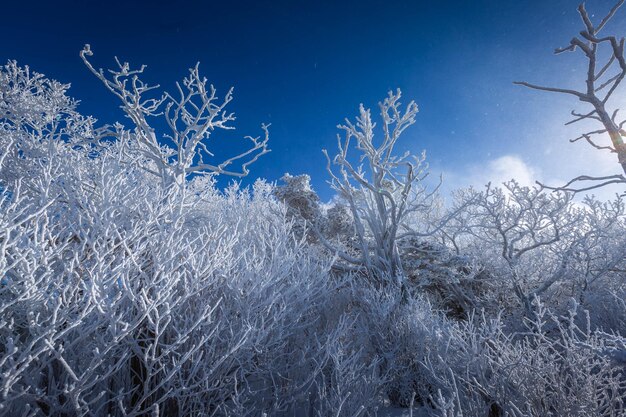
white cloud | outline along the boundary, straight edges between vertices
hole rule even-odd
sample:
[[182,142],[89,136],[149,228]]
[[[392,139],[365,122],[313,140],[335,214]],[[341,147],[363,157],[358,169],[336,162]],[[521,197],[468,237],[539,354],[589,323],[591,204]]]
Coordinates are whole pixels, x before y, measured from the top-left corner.
[[[444,171],[444,192],[449,192],[455,189],[472,186],[478,190],[490,182],[494,185],[500,185],[504,182],[514,179],[523,186],[534,186],[537,181],[550,186],[561,186],[579,175],[606,176],[619,173],[617,161],[615,155],[579,146],[569,144],[563,148],[559,148],[559,152],[546,152],[534,154],[531,162],[519,155],[505,155],[487,160],[480,164],[471,164],[463,167],[458,171]],[[589,194],[594,194],[602,200],[614,199],[616,193],[623,192],[623,187],[617,186],[611,186],[589,191]]]
[[477,174],[475,181],[477,186],[488,182],[499,185],[504,182],[514,179],[523,186],[531,186],[539,179],[538,174],[539,170],[527,164],[521,157],[513,155],[506,155],[492,160],[488,162],[486,171]]
[[444,185],[446,191],[472,186],[478,190],[490,182],[495,185],[499,185],[512,179],[525,186],[532,186],[537,180],[541,180],[541,171],[538,167],[531,165],[526,162],[518,155],[505,155],[488,160],[480,164],[473,164],[463,167],[461,171],[444,171]]

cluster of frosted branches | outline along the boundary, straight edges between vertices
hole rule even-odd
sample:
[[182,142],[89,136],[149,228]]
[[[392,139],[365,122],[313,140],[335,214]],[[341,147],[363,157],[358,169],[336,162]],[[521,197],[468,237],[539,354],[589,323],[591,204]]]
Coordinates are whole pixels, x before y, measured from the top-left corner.
[[[398,157],[393,151],[397,141],[406,128],[413,124],[418,108],[414,102],[410,102],[404,111],[400,107],[400,91],[394,94],[390,92],[388,97],[379,105],[383,123],[383,137],[380,144],[374,144],[374,132],[375,124],[372,120],[370,111],[361,105],[356,125],[349,121],[339,127],[346,132],[344,140],[338,135],[338,153],[332,161],[325,150],[328,163],[328,171],[333,180],[332,185],[347,202],[354,220],[355,230],[360,248],[357,256],[352,256],[342,251],[336,251],[344,261],[354,265],[362,265],[371,273],[383,279],[393,279],[401,275],[401,265],[396,243],[403,221],[409,212],[416,209],[420,202],[427,204],[428,197],[423,190],[416,189],[424,175],[422,164],[425,159],[407,154]],[[356,141],[356,148],[360,153],[357,166],[351,162],[348,156],[352,140]],[[331,169],[331,161],[340,169],[337,174]],[[361,165],[365,160],[367,167]]]
[[[358,280],[360,288],[352,291],[354,309],[362,311],[361,327],[369,336],[369,342],[358,341],[382,358],[379,372],[387,378],[382,392],[393,405],[405,407],[419,406],[448,416],[459,415],[619,415],[625,407],[621,399],[625,383],[619,371],[625,346],[621,333],[626,311],[613,301],[616,326],[592,303],[603,297],[604,302],[623,293],[625,220],[624,203],[620,198],[604,204],[590,197],[578,204],[568,192],[547,193],[540,187],[524,187],[512,180],[500,188],[488,185],[484,191],[460,190],[453,206],[442,211],[435,196],[424,191],[423,176],[411,176],[420,165],[394,156],[392,150],[403,128],[412,123],[416,107],[411,103],[405,112],[399,111],[398,95],[391,94],[381,105],[383,138],[380,147],[373,144],[374,126],[368,111],[363,108],[355,126],[348,122],[345,140],[339,139],[339,154],[332,160],[328,158],[328,167],[340,197],[331,208],[323,208],[305,176],[285,176],[275,195],[289,206],[289,210],[309,232],[309,244],[327,249],[338,259],[334,266],[338,274],[351,274],[360,279],[364,270],[374,281]],[[539,296],[547,298],[553,310],[567,313],[572,300],[594,311],[595,322],[575,323],[572,315],[567,328],[555,315],[550,319],[556,327],[549,331],[535,325],[549,314],[537,300]],[[423,295],[428,297],[459,323],[433,313]],[[360,153],[355,164],[347,158],[353,138]],[[380,279],[393,276],[403,281],[401,286],[380,285]],[[556,405],[567,400],[571,405],[561,414]],[[613,336],[600,332],[601,328],[614,332]],[[579,388],[586,394],[575,400]],[[481,308],[485,316],[476,319]],[[529,327],[521,327],[526,319]]]
[[279,415],[303,404],[313,404],[310,416],[327,414],[328,408],[344,410],[336,415],[361,415],[376,397],[358,393],[357,382],[370,381],[377,388],[376,357],[366,356],[353,346],[343,348],[352,321],[341,318],[343,302],[336,298],[342,291],[328,278],[330,260],[316,259],[293,231],[283,205],[271,198],[271,187],[259,180],[251,192],[233,187],[221,194],[209,177],[196,177],[180,188],[167,186],[145,169],[145,153],[120,141],[101,145],[95,154],[83,139],[96,137],[89,120],[75,114],[74,102],[65,96],[66,87],[10,63],[0,69],[0,105],[4,109],[0,131],[0,376],[0,413],[4,415],[154,416],[231,415]]
[[525,331],[511,336],[498,318],[490,319],[478,317],[468,322],[448,327],[448,333],[443,337],[451,347],[444,351],[427,352],[422,364],[433,385],[432,399],[440,417],[453,417],[469,415],[502,416],[569,416],[591,416],[616,417],[622,415],[626,409],[623,392],[626,388],[626,379],[621,371],[623,367],[624,338],[618,338],[590,330],[590,325],[583,315],[581,325],[578,317],[581,313],[576,303],[572,302],[567,313],[562,316],[552,315],[536,298],[534,317],[525,320]]
[[[138,154],[150,163],[144,167],[163,179],[164,185],[175,183],[182,187],[190,173],[211,173],[242,177],[248,174],[248,166],[268,152],[268,126],[263,124],[264,137],[245,137],[250,143],[250,147],[237,155],[225,159],[220,162],[212,162],[213,153],[209,150],[208,143],[210,136],[218,129],[226,130],[235,129],[228,123],[235,120],[234,114],[226,111],[226,107],[232,100],[232,87],[221,100],[214,85],[207,85],[207,79],[199,74],[199,64],[189,70],[189,74],[181,83],[177,83],[177,94],[166,93],[156,98],[145,97],[160,87],[146,84],[139,77],[144,72],[145,66],[133,70],[128,63],[123,63],[116,59],[119,68],[107,72],[94,68],[88,58],[93,54],[88,44],[81,53],[81,57],[88,68],[107,88],[120,99],[122,109],[133,124],[134,130],[130,132],[117,125],[109,134],[127,142],[131,152]],[[150,121],[150,117],[163,117],[170,131],[160,136]],[[235,163],[239,163],[241,167],[240,171],[230,168]]]
[[[378,143],[374,140],[376,124],[372,120],[371,112],[362,105],[355,124],[348,120],[338,127],[346,132],[344,137],[338,136],[338,152],[332,161],[326,150],[323,151],[327,159],[327,170],[331,177],[331,184],[347,207],[353,223],[354,245],[349,250],[329,241],[314,227],[313,229],[324,246],[343,261],[342,269],[349,270],[364,268],[368,276],[380,282],[390,281],[395,282],[401,281],[404,274],[398,246],[398,242],[404,239],[430,236],[453,217],[454,213],[427,224],[425,228],[412,227],[410,223],[415,216],[428,217],[437,209],[436,193],[439,185],[430,190],[423,183],[428,174],[424,153],[418,156],[407,152],[399,156],[395,152],[398,141],[407,128],[414,124],[418,108],[412,100],[403,110],[400,103],[401,91],[390,93],[379,105],[382,122],[382,138]],[[352,148],[359,153],[357,157],[349,157]]]
[[[400,93],[391,93],[381,104],[382,140],[376,145],[371,113],[363,108],[356,124],[347,121],[337,155],[327,163],[339,199],[323,207],[305,175],[284,177],[285,186],[275,187],[259,180],[249,189],[217,189],[212,175],[190,175],[198,172],[245,175],[248,164],[266,151],[266,140],[253,140],[252,150],[218,165],[207,163],[206,138],[215,129],[227,127],[233,116],[223,112],[231,94],[222,103],[194,68],[180,88],[180,97],[144,98],[150,90],[126,64],[106,76],[89,65],[87,47],[82,55],[89,67],[121,101],[135,128],[96,128],[94,119],[80,115],[65,86],[10,62],[0,70],[0,414],[23,416],[257,416],[353,417],[374,416],[383,402],[444,416],[616,416],[624,413],[626,347],[625,220],[623,200],[574,202],[570,193],[549,193],[510,182],[501,187],[459,191],[455,204],[447,210],[425,184],[424,158],[393,153],[400,135],[412,124],[418,108],[412,102],[401,111]],[[162,111],[172,134],[157,136],[146,120]],[[240,173],[226,168],[236,160],[243,164]]]
[[[503,300],[513,293],[527,311],[532,311],[531,302],[537,296],[575,297],[583,303],[586,292],[596,290],[619,278],[626,259],[623,249],[625,212],[623,199],[618,198],[611,202],[602,203],[590,197],[579,203],[573,202],[571,193],[544,193],[540,187],[524,187],[511,180],[500,188],[488,185],[483,192],[470,189],[457,191],[457,205],[464,207],[439,233],[440,241],[456,253],[472,257],[478,261],[502,290],[498,305],[509,304]],[[504,288],[500,284],[509,281]]]

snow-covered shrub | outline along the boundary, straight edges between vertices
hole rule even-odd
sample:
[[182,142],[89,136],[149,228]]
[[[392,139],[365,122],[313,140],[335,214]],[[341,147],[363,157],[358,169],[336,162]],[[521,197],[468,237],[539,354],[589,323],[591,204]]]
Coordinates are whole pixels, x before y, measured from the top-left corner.
[[[312,256],[304,242],[295,236],[285,206],[273,199],[271,187],[259,180],[250,192],[233,187],[222,193],[215,189],[210,176],[197,177],[179,187],[169,187],[148,168],[152,162],[121,139],[93,146],[84,142],[97,136],[90,119],[82,119],[74,110],[75,103],[65,96],[65,87],[11,64],[2,70],[2,108],[0,178],[2,193],[0,288],[0,361],[2,413],[12,415],[181,415],[257,415],[260,409],[272,414],[291,409],[310,395],[322,370],[321,364],[334,351],[337,320],[319,321],[336,292],[328,276],[329,261]],[[87,120],[78,134],[69,128],[76,120]],[[13,111],[13,97],[19,97],[25,110]]]
[[[519,305],[529,313],[533,297],[540,296],[550,302],[553,308],[566,303],[569,298],[573,297],[581,301],[594,290],[619,281],[625,254],[623,250],[625,232],[623,203],[619,198],[613,202],[601,203],[592,198],[586,198],[582,204],[574,202],[571,195],[560,193],[546,193],[538,187],[523,187],[513,181],[504,184],[503,188],[488,186],[485,191],[462,190],[457,194],[458,204],[465,207],[441,230],[440,238],[449,249],[470,259],[472,264],[478,264],[490,281],[492,303],[506,309],[513,315]],[[476,306],[484,308],[489,301],[488,297]]]
[[577,285],[559,288],[560,292],[569,294],[576,299],[586,309],[590,311],[592,327],[626,334],[626,312],[623,301],[626,290],[626,250],[626,212],[623,199],[619,198],[606,202],[600,202],[592,198],[586,198],[584,206],[584,222],[580,226],[581,232],[584,236],[574,255],[574,260],[572,270],[572,279]]
[[[503,188],[487,186],[485,191],[477,192],[471,189],[461,193],[461,200],[471,200],[459,222],[458,227],[464,228],[469,240],[467,249],[484,258],[484,263],[494,270],[499,271],[502,278],[509,280],[508,286],[526,308],[530,310],[530,304],[534,296],[542,295],[552,285],[564,278],[576,242],[575,233],[577,225],[582,219],[580,213],[570,204],[572,195],[564,193],[543,193],[541,189],[521,186],[513,180],[504,184]],[[459,246],[464,238],[457,232],[455,236],[457,240],[454,245]]]
[[385,376],[381,374],[381,358],[370,351],[368,343],[362,344],[354,342],[364,339],[363,328],[359,324],[358,316],[347,314],[341,315],[335,328],[330,328],[323,354],[319,356],[323,361],[321,365],[321,371],[316,378],[312,394],[303,409],[307,410],[310,417],[321,417],[330,415],[355,417],[360,416],[374,416],[381,403],[381,390],[387,382]]
[[358,315],[354,326],[360,330],[355,334],[355,344],[361,348],[366,357],[375,359],[378,363],[379,373],[383,378],[379,391],[393,406],[408,407],[412,402],[416,405],[424,405],[430,402],[429,396],[434,392],[426,371],[419,361],[429,352],[434,352],[446,349],[449,323],[442,315],[434,311],[431,305],[422,297],[414,297],[403,292],[400,288],[389,286],[381,289],[374,283],[368,285],[360,283],[352,285],[350,296],[351,311]]
[[334,201],[332,206],[327,208],[325,215],[325,221],[323,233],[329,240],[335,242],[335,241],[342,242],[344,246],[349,246],[356,247],[355,235],[352,216],[348,207],[339,201]]
[[407,239],[400,243],[403,265],[410,285],[409,289],[415,294],[426,294],[431,301],[449,317],[457,319],[467,319],[477,309],[497,309],[497,305],[490,305],[494,291],[494,283],[486,269],[477,260],[470,256],[458,254],[441,244],[431,240]]
[[[390,93],[379,105],[382,124],[382,137],[379,142],[374,140],[376,123],[373,122],[370,110],[361,105],[355,123],[346,119],[346,124],[338,126],[345,131],[345,138],[338,137],[338,153],[331,159],[326,150],[323,151],[327,158],[327,170],[332,180],[332,185],[352,214],[353,228],[355,236],[355,253],[346,252],[339,246],[327,240],[318,232],[321,242],[344,263],[344,269],[359,270],[380,283],[402,284],[404,278],[397,243],[404,236],[418,234],[415,230],[407,229],[406,222],[409,215],[416,210],[427,211],[432,206],[433,193],[427,191],[422,182],[426,174],[425,155],[395,155],[394,149],[402,133],[414,123],[418,109],[416,103],[412,101],[403,109],[400,102],[401,94],[399,90]],[[358,156],[350,156],[356,149]]]
[[322,215],[319,197],[312,188],[310,184],[310,177],[307,175],[301,175],[293,176],[287,173],[280,179],[284,184],[276,187],[273,192],[275,197],[286,205],[288,209],[288,214],[293,218],[297,228],[297,233],[302,236],[306,233],[311,240],[315,238],[309,228],[314,227],[319,229]]
[[[102,201],[87,194],[85,199],[71,202],[76,211],[63,227],[55,227],[56,209],[65,210],[54,201],[30,215],[32,226],[15,231],[8,224],[4,242],[8,252],[1,295],[4,322],[2,372],[6,376],[3,406],[14,412],[30,407],[45,412],[83,413],[87,412],[135,415],[159,408],[169,415],[189,415],[219,411],[225,413],[238,404],[256,401],[254,390],[270,390],[275,377],[284,391],[278,401],[291,401],[298,391],[276,376],[291,374],[298,385],[307,373],[302,368],[314,353],[292,351],[292,345],[317,321],[318,307],[327,297],[326,267],[307,255],[302,243],[294,240],[282,209],[265,196],[256,200],[241,194],[211,198],[212,204],[195,195],[186,198],[119,180],[103,191]],[[16,204],[20,203],[18,189],[13,194]],[[89,160],[93,165],[105,162]]]
[[591,330],[588,321],[582,328],[576,324],[576,316],[582,313],[574,301],[567,316],[557,316],[550,313],[541,303],[537,302],[534,309],[535,316],[525,322],[526,331],[516,334],[507,333],[501,320],[484,318],[454,325],[454,343],[446,356],[435,354],[426,357],[424,363],[431,373],[432,380],[439,388],[433,399],[442,416],[590,416],[621,416],[625,411],[626,378],[623,372],[624,363],[619,360],[623,355],[626,340],[622,337]]

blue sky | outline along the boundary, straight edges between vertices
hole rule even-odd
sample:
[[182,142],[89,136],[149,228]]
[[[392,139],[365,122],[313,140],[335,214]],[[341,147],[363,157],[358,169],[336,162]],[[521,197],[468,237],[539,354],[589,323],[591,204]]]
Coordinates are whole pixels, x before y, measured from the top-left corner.
[[[148,64],[146,79],[170,90],[198,60],[201,71],[221,92],[235,86],[235,99],[230,108],[237,114],[236,132],[214,137],[214,146],[228,152],[235,149],[223,144],[240,136],[261,134],[260,123],[270,123],[270,153],[251,167],[250,179],[261,177],[274,181],[286,173],[311,175],[313,185],[325,200],[331,197],[321,148],[335,149],[337,124],[356,115],[360,102],[371,108],[391,89],[401,88],[406,101],[413,98],[421,108],[415,125],[407,131],[399,150],[427,151],[433,174],[443,173],[449,188],[518,176],[528,183],[536,179],[560,182],[577,173],[602,174],[620,172],[611,155],[604,156],[580,144],[567,143],[582,127],[563,128],[574,102],[571,98],[531,91],[511,84],[516,80],[580,87],[584,79],[584,62],[574,55],[554,57],[552,51],[580,31],[580,21],[576,12],[577,0],[493,1],[389,1],[321,2],[276,1],[130,2],[5,2],[0,25],[0,60],[15,59],[48,76],[73,85],[69,93],[81,101],[80,109],[107,124],[121,118],[115,99],[83,65],[78,54],[86,42],[94,52],[93,64],[100,67],[112,66],[114,56],[135,64]],[[600,19],[614,2],[598,0],[586,2],[589,12]],[[612,27],[625,27],[626,8],[616,16]]]

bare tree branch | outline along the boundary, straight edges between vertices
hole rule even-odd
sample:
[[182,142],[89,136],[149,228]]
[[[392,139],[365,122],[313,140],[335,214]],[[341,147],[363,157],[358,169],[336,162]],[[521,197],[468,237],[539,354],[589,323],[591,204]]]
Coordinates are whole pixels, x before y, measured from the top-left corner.
[[[624,37],[620,38],[610,35],[602,37],[596,36],[614,16],[619,8],[624,4],[625,0],[619,0],[595,27],[583,3],[577,9],[585,28],[580,33],[581,38],[575,37],[571,39],[569,45],[556,49],[555,53],[573,52],[579,49],[584,53],[587,63],[586,91],[581,91],[537,85],[525,82],[515,82],[515,84],[542,91],[572,95],[577,97],[581,101],[589,104],[594,108],[586,113],[570,112],[576,118],[566,123],[568,125],[587,119],[591,119],[601,122],[604,128],[583,134],[569,142],[575,142],[584,138],[589,145],[598,150],[608,150],[617,154],[617,160],[626,175],[626,146],[624,139],[623,123],[617,124],[615,120],[618,109],[613,110],[611,116],[606,106],[609,100],[620,85],[626,75],[626,60],[624,56]],[[606,182],[604,177],[598,177],[584,176],[578,177],[572,182],[585,181],[594,181],[594,177],[602,183],[596,186],[570,187],[571,182],[562,187],[542,187],[551,189],[585,191],[611,184],[619,184],[623,182],[623,175],[616,175]],[[598,70],[596,67],[598,52],[603,45],[608,45],[610,56],[605,64]],[[591,135],[606,133],[611,142],[611,146],[598,144],[590,139]],[[606,78],[606,74],[612,69],[616,69],[614,75]],[[596,94],[607,89],[602,98]]]

